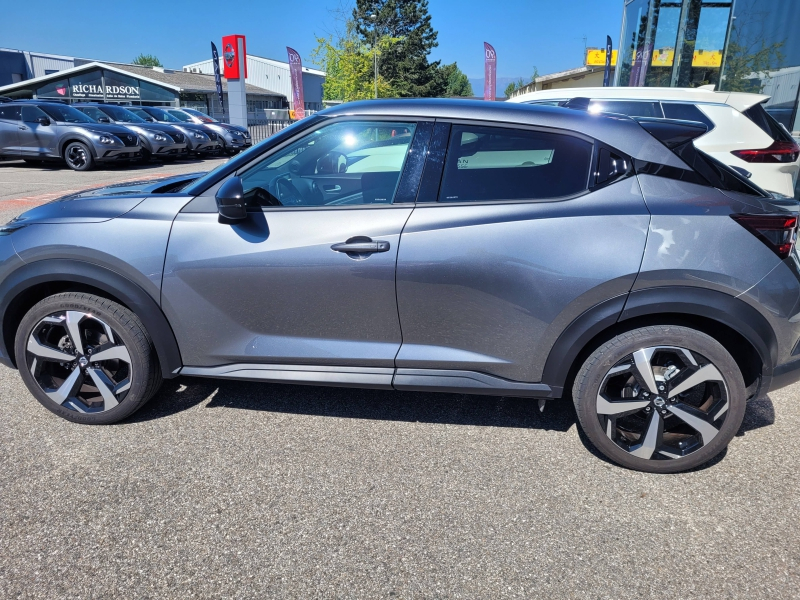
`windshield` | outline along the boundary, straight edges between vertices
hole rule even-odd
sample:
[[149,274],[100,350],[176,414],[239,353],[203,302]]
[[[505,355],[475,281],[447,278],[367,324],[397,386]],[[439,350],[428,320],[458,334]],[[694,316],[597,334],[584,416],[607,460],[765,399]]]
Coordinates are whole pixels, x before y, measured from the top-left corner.
[[72,107],[65,105],[53,105],[39,104],[39,108],[45,112],[49,117],[58,122],[75,123],[96,123],[96,121],[80,111]]
[[173,116],[179,120],[183,122],[193,122],[192,117],[180,110],[168,110],[169,114]]
[[144,119],[130,111],[124,108],[115,106],[103,106],[102,111],[111,116],[113,120],[121,122],[136,123],[145,123]]
[[79,110],[87,115],[96,121],[98,121],[102,118],[109,119],[108,115],[107,115],[97,107],[81,107],[77,110]]
[[147,109],[143,109],[144,111],[154,118],[159,121],[176,123],[180,123],[181,121],[172,115],[165,111],[161,109],[153,107],[148,107]]
[[182,111],[200,119],[204,123],[214,123],[219,121],[199,111],[193,109],[183,108]]
[[150,121],[154,121],[154,117],[142,109],[137,107],[131,107],[126,109],[146,122]]

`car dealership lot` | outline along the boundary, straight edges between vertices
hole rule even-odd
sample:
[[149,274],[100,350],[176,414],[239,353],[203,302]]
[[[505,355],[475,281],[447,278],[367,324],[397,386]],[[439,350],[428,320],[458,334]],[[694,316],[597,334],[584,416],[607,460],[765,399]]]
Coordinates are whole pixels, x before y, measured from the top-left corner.
[[[16,372],[0,367],[0,598],[118,597],[467,597],[795,597],[800,583],[800,477],[799,473],[800,383],[749,404],[743,427],[723,459],[688,473],[664,476],[627,471],[587,451],[569,402],[550,402],[540,415],[535,400],[290,386],[183,378],[171,381],[140,411],[120,425],[97,427],[75,426],[44,410],[30,395]],[[212,169],[221,159],[129,168],[115,167],[82,173],[0,161],[0,218],[6,220],[36,204],[69,192],[122,180]]]

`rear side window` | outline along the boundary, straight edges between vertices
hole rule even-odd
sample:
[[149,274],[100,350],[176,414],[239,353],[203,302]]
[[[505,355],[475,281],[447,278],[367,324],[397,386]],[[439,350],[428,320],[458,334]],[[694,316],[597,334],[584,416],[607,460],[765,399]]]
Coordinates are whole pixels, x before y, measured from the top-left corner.
[[709,131],[714,128],[714,124],[695,104],[677,103],[668,103],[662,102],[662,106],[665,118],[699,122],[703,123],[708,127]]
[[21,119],[21,107],[18,105],[0,105],[0,119],[11,120],[17,120],[17,121]]
[[649,101],[603,100],[592,100],[589,107],[590,112],[606,112],[620,114],[635,117],[651,117],[662,118],[663,116],[659,102]]
[[587,189],[593,145],[574,136],[544,132],[499,128],[453,125],[439,197],[439,202],[477,202],[482,201],[556,198],[576,194]]
[[785,131],[778,121],[767,112],[762,104],[757,104],[745,111],[744,114],[771,137],[775,140],[784,141],[792,141],[792,137]]

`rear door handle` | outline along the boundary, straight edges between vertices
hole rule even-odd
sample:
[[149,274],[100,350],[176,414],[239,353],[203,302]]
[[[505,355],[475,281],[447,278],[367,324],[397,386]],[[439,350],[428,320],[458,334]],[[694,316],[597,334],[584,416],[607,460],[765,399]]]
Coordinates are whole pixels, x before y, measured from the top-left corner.
[[327,185],[323,185],[323,189],[327,192],[337,192],[341,191],[341,186],[339,185],[335,185],[325,184]]
[[369,254],[389,251],[391,244],[387,241],[375,240],[374,242],[371,238],[364,236],[358,236],[349,239],[345,242],[332,245],[331,249],[338,252],[343,252],[349,254]]

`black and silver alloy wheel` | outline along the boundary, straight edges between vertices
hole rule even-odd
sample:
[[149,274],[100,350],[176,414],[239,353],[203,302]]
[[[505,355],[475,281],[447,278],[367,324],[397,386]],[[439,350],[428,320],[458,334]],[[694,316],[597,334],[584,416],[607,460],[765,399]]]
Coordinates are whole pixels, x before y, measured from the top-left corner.
[[20,322],[15,339],[14,351],[21,377],[34,397],[50,411],[70,421],[87,424],[108,424],[121,420],[136,411],[156,392],[162,381],[159,363],[150,338],[143,324],[131,310],[111,300],[84,292],[65,292],[45,298],[30,309]]
[[78,171],[85,171],[92,167],[94,160],[89,149],[82,142],[71,142],[64,150],[64,158],[68,166],[72,169]]
[[724,450],[741,425],[745,407],[745,387],[738,365],[722,345],[704,333],[680,326],[649,326],[621,334],[597,349],[586,361],[576,377],[572,393],[578,418],[587,437],[607,457],[627,467],[645,471],[666,473],[686,470],[708,461]]
[[130,352],[108,324],[92,314],[71,310],[66,310],[48,315],[41,319],[29,336],[26,348],[26,365],[33,378],[50,400],[65,408],[82,413],[102,412],[115,408],[125,397],[131,386],[132,370]]
[[636,457],[654,460],[672,460],[686,456],[697,451],[716,437],[728,411],[729,401],[724,379],[718,369],[704,357],[685,348],[656,346],[636,350],[610,369],[604,379],[596,399],[598,420],[606,434],[618,447]]

